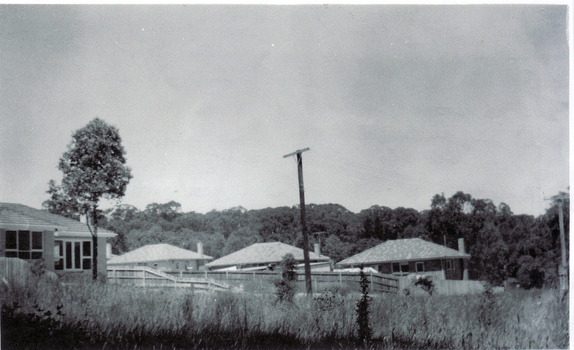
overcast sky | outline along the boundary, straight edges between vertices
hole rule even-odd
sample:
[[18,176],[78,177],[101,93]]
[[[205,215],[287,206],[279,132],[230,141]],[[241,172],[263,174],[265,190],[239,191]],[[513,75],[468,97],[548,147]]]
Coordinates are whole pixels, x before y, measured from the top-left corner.
[[62,181],[56,164],[70,142],[72,133],[97,116],[119,129],[133,176],[122,202],[144,209],[147,204],[178,201],[184,211],[204,212],[242,206],[250,210],[299,204],[296,160],[282,156],[309,146],[303,160],[306,203],[337,203],[356,213],[373,205],[429,209],[433,195],[443,193],[447,198],[460,191],[500,204],[505,201],[516,214],[540,215],[548,205],[547,197],[569,189],[569,171],[569,79],[567,7],[543,5],[403,6],[376,5],[254,6],[209,5],[165,6],[0,6],[0,201],[21,203],[40,209],[50,180]]

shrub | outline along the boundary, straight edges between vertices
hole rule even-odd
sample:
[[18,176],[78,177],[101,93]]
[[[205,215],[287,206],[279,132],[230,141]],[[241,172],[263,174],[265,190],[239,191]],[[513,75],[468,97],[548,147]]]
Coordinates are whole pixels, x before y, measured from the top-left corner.
[[276,282],[275,282],[277,298],[277,301],[282,302],[292,302],[296,291],[296,286],[297,274],[295,270],[296,268],[296,261],[292,254],[287,253],[282,259],[281,265],[282,273],[282,279]]
[[341,295],[337,293],[332,290],[325,289],[320,295],[314,298],[314,305],[317,310],[322,311],[329,311],[341,306],[343,303],[343,299]]
[[358,338],[359,342],[365,343],[370,341],[372,336],[373,332],[369,325],[369,306],[372,300],[370,296],[368,295],[369,283],[367,278],[363,271],[363,267],[361,264],[360,275],[360,284],[362,296],[360,300],[358,301],[356,306],[358,330]]
[[414,282],[414,285],[419,287],[425,291],[429,293],[429,295],[432,295],[435,289],[435,286],[432,280],[426,276],[419,278]]

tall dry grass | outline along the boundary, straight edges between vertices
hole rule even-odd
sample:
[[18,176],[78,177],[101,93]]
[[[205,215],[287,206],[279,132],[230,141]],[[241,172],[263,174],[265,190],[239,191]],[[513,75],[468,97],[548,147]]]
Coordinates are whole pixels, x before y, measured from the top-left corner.
[[[2,289],[2,349],[200,349],[354,349],[357,332],[356,304],[360,297],[358,285],[356,293],[324,292],[312,299],[300,295],[291,303],[276,303],[277,295],[252,292],[246,293],[195,293],[190,289],[144,289],[111,284],[89,282],[65,285],[45,279],[39,279],[29,286],[6,288]],[[374,295],[370,308],[370,322],[373,332],[373,341],[365,346],[374,349],[434,349],[569,348],[568,321],[568,300],[561,302],[553,289],[450,297],[392,294]]]

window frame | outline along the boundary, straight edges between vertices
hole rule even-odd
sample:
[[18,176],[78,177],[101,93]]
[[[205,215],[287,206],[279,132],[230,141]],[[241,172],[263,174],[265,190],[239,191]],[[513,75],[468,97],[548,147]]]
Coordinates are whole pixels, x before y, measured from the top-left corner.
[[[400,275],[402,276],[410,274],[410,266],[409,261],[404,262],[394,261],[396,262],[391,262],[391,273],[395,275]],[[406,271],[402,270],[405,265],[406,267]],[[398,266],[398,269],[395,268]]]
[[[60,271],[87,271],[92,269],[93,250],[93,243],[91,239],[87,239],[73,238],[69,239],[65,238],[61,238],[54,241],[54,258],[55,270]],[[89,244],[89,248],[86,250],[86,244]]]
[[[415,270],[417,273],[421,272],[425,272],[425,266],[423,261],[419,262],[415,262]],[[423,266],[422,267],[419,271],[419,266]]]
[[[445,259],[445,270],[454,270],[454,263],[453,259]],[[450,268],[449,266],[450,264]]]
[[[4,244],[5,252],[5,257],[12,258],[19,258],[23,260],[39,260],[44,258],[44,231],[24,230],[5,230],[5,240]],[[21,247],[22,241],[24,241],[24,236],[27,236],[27,247]],[[7,245],[13,241],[16,248]],[[14,239],[9,239],[9,235],[11,235],[14,234]],[[35,242],[40,244],[39,249]],[[37,238],[39,233],[39,242]]]

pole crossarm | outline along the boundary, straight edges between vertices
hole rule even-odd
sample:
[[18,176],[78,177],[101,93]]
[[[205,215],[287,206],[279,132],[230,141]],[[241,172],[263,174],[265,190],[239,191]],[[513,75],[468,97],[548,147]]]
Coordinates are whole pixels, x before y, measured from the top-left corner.
[[299,154],[306,151],[311,150],[308,148],[304,148],[283,156],[283,158],[286,158],[294,155]]

